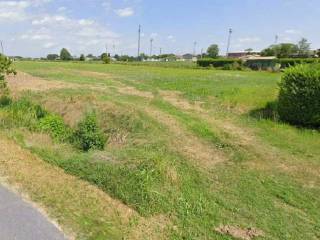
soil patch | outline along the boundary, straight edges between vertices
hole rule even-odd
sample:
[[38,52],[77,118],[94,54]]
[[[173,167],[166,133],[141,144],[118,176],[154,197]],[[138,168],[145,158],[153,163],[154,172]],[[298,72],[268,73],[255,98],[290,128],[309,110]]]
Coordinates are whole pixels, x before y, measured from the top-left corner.
[[253,228],[247,228],[243,229],[238,227],[231,226],[225,225],[227,226],[220,226],[214,230],[224,235],[228,235],[238,239],[249,240],[251,240],[257,237],[264,236],[264,232],[260,230]]

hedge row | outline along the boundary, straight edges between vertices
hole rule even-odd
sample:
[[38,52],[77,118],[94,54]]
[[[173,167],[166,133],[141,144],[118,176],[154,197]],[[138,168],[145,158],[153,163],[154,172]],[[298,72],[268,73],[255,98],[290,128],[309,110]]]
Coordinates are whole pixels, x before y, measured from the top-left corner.
[[205,59],[201,59],[197,61],[197,64],[202,67],[213,67],[222,68],[228,65],[239,64],[252,69],[255,70],[264,70],[273,69],[278,67],[279,68],[284,69],[291,66],[295,66],[299,64],[306,63],[319,63],[320,59],[314,58],[297,58],[275,59],[250,59],[246,61],[242,61],[241,59],[212,59],[209,58]]
[[281,68],[286,68],[291,66],[295,66],[299,64],[308,63],[316,63],[320,62],[320,59],[316,58],[286,58],[282,59],[276,59],[277,61],[281,66]]
[[241,64],[242,64],[242,60],[240,59],[218,59],[204,58],[206,59],[201,59],[197,61],[197,64],[202,67],[225,67],[227,65],[231,65],[236,63]]

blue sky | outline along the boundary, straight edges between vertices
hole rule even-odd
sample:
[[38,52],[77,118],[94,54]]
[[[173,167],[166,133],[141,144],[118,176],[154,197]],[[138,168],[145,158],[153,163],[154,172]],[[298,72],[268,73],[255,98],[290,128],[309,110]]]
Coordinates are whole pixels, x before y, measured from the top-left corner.
[[320,13],[320,0],[211,0],[69,0],[0,0],[0,39],[3,40],[6,54],[38,57],[45,56],[49,53],[58,53],[62,47],[66,47],[75,55],[91,53],[97,55],[105,51],[106,43],[111,53],[126,54],[137,54],[137,33],[138,25],[142,24],[142,52],[149,53],[149,39],[154,38],[154,53],[159,53],[161,47],[163,53],[193,53],[193,43],[197,41],[197,53],[206,48],[212,43],[218,43],[223,54],[226,50],[226,44],[229,28],[233,29],[231,51],[242,51],[248,48],[260,50],[275,42],[275,35],[279,35],[279,42],[291,42],[295,43],[304,36],[311,42],[314,49],[320,48],[320,35],[319,31]]

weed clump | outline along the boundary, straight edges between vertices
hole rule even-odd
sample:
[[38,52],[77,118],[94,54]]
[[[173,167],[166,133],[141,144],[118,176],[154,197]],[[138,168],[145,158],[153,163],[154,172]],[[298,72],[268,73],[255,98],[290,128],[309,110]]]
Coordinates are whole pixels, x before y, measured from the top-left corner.
[[61,141],[65,141],[69,140],[72,134],[72,132],[70,128],[66,126],[66,125],[63,120],[60,116],[48,114],[39,121],[39,129],[41,130],[49,133],[53,139]]
[[103,133],[99,127],[97,121],[96,114],[94,113],[90,113],[85,116],[84,120],[79,123],[77,129],[74,134],[73,138],[75,143],[78,147],[84,151],[87,151],[91,149],[96,149],[103,150],[106,142],[107,140]]

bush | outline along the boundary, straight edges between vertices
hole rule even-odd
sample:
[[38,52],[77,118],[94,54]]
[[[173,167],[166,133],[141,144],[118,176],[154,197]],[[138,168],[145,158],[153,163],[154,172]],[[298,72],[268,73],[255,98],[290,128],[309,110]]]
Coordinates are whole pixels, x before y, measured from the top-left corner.
[[282,120],[297,125],[320,127],[320,64],[313,64],[309,65],[298,65],[294,67],[286,69],[280,84],[280,90],[278,106],[279,115]]
[[78,124],[78,127],[74,135],[74,141],[78,146],[81,150],[87,151],[91,149],[96,149],[103,150],[107,139],[105,137],[103,133],[100,129],[97,122],[96,115],[93,113],[86,115],[85,119]]
[[225,68],[223,67],[229,68],[225,66],[227,65],[232,65],[238,63],[236,64],[242,65],[242,61],[239,59],[216,59],[206,58],[204,59],[199,59],[197,62],[198,65],[202,67],[208,67]]
[[1,95],[0,98],[0,107],[4,107],[10,105],[12,102],[12,98],[11,100],[10,96],[6,95]]
[[104,64],[109,64],[111,61],[110,55],[106,53],[103,53],[101,56],[101,60],[102,60]]
[[66,141],[70,139],[72,133],[70,128],[66,126],[63,120],[60,116],[54,115],[46,115],[46,116],[42,118],[39,122],[39,129],[46,132],[50,134],[52,138],[61,141]]

